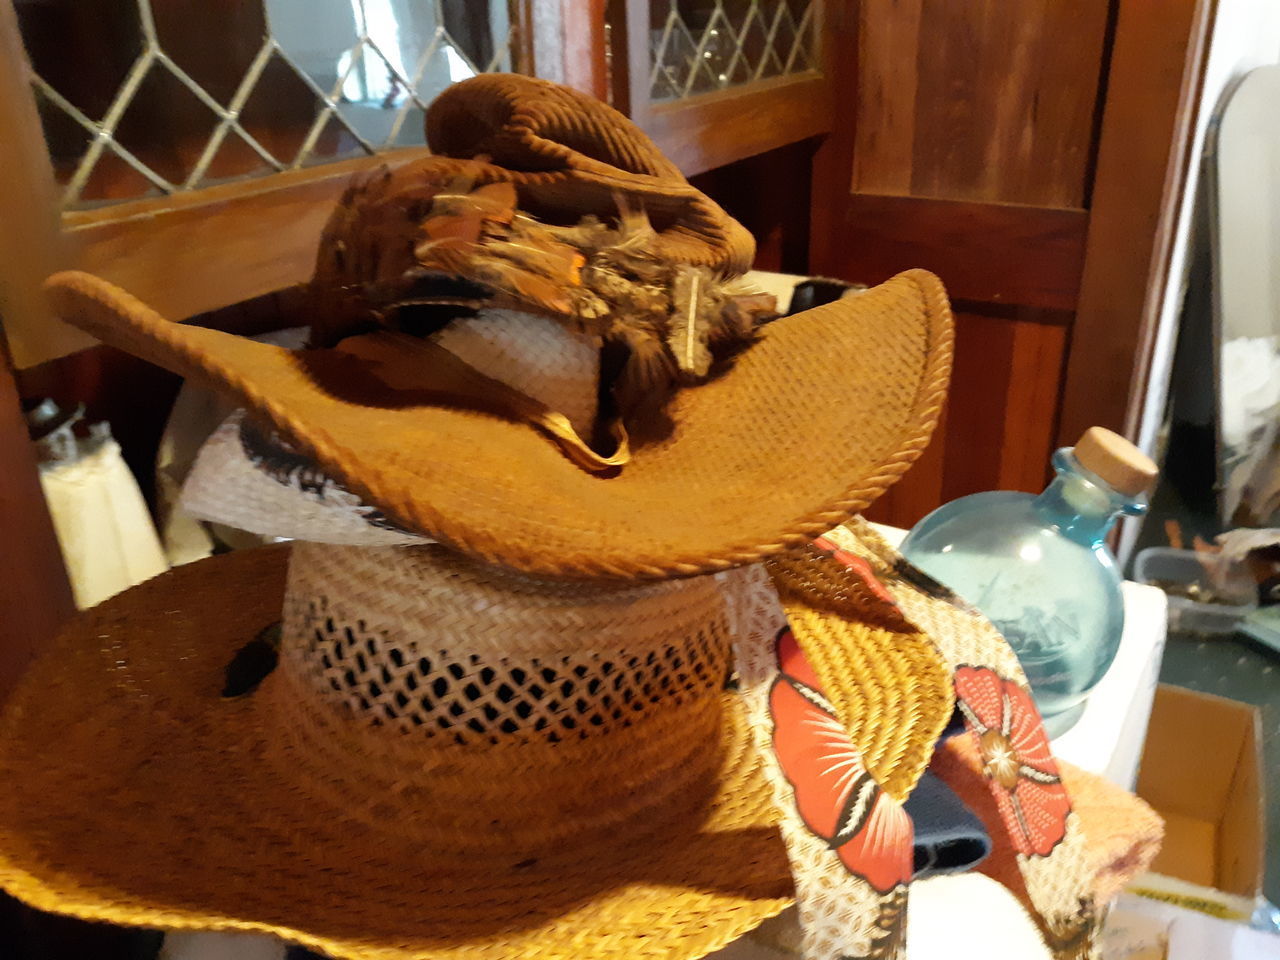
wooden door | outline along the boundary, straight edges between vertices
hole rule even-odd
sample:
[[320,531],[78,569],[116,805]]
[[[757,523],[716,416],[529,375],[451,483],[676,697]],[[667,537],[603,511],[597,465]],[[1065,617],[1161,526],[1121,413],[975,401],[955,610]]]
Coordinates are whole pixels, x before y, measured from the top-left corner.
[[[840,49],[835,80],[845,112],[816,158],[811,219],[811,268],[816,272],[874,284],[906,268],[922,266],[939,274],[952,296],[958,325],[953,386],[943,423],[919,465],[877,506],[876,517],[908,526],[945,500],[988,489],[1040,490],[1054,446],[1075,439],[1059,431],[1066,397],[1073,431],[1094,421],[1122,430],[1150,273],[1157,258],[1156,225],[1169,206],[1169,163],[1179,152],[1175,121],[1186,90],[1198,75],[1197,42],[1208,3],[1185,0],[1156,5],[1119,0],[863,0],[842,6],[831,24]],[[1116,317],[1116,302],[1126,304],[1129,314]]]

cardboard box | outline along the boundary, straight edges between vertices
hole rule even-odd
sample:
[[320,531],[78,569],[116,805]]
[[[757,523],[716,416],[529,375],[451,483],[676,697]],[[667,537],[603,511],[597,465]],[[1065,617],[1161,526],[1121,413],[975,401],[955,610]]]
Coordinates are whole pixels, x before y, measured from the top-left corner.
[[1259,710],[1243,703],[1163,684],[1156,691],[1136,792],[1165,819],[1166,831],[1163,846],[1151,869],[1155,872],[1250,899],[1261,893],[1265,837],[1261,772],[1262,766]]

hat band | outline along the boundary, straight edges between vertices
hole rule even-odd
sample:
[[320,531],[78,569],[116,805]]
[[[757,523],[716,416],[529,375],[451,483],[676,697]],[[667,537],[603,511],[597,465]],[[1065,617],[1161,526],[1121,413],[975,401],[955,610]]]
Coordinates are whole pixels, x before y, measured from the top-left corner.
[[590,472],[607,472],[630,463],[629,439],[621,421],[615,418],[607,425],[614,452],[607,455],[597,452],[578,433],[571,419],[546,403],[481,372],[438,343],[390,330],[343,339],[334,352],[358,358],[364,366],[344,367],[350,377],[359,372],[381,383],[389,392],[382,402],[430,401],[490,413],[526,423],[548,436],[573,463]]

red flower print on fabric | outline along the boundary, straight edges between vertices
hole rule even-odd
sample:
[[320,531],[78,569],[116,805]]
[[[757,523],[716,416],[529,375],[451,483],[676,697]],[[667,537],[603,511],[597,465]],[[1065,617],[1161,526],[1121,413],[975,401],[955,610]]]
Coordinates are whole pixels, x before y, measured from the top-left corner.
[[1023,686],[1003,678],[990,668],[961,666],[955,673],[956,700],[969,729],[976,735],[989,785],[1015,848],[1020,854],[1046,856],[1065,836],[1066,819],[1072,807],[1059,775],[1042,722],[1031,696]]
[[812,541],[814,546],[857,574],[875,596],[896,609],[896,601],[875,575],[870,563],[865,559],[841,548],[827,537],[818,537]]
[[913,825],[901,804],[881,790],[864,766],[860,756],[823,693],[817,677],[788,628],[779,633],[775,648],[781,673],[770,690],[770,708],[774,726],[773,744],[781,769],[794,791],[798,813],[808,829],[832,848],[848,870],[861,877],[882,894],[910,881],[913,870]]

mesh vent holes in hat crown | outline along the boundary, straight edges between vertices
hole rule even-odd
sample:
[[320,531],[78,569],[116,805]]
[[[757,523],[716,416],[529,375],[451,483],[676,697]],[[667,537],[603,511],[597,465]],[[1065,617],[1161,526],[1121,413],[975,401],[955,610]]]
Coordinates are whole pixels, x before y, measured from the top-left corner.
[[430,817],[410,827],[439,844],[486,845],[518,834],[525,849],[576,833],[598,833],[633,815],[689,817],[715,781],[731,646],[720,589],[711,578],[619,585],[557,583],[509,573],[466,559],[442,547],[343,547],[297,542],[293,547],[283,621],[279,681],[264,688],[280,715],[286,748],[277,757],[285,766],[314,765],[314,776],[350,814],[352,797],[363,798],[364,818],[378,819],[379,797],[410,795]]

